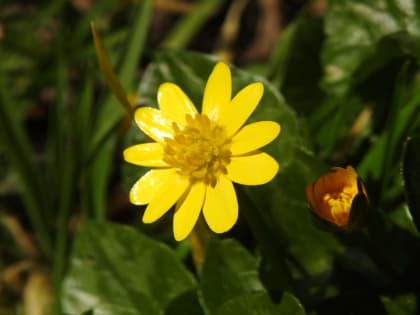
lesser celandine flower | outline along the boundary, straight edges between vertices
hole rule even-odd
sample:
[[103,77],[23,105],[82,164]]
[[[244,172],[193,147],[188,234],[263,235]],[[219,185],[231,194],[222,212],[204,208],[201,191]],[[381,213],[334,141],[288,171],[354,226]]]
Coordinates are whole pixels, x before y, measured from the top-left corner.
[[238,202],[232,182],[247,185],[258,185],[266,183],[274,177],[278,170],[278,163],[269,155],[258,150],[275,139],[280,131],[280,126],[274,121],[260,121],[243,126],[258,104],[263,94],[263,83],[253,83],[245,87],[232,99],[231,95],[232,89],[230,68],[220,61],[214,68],[206,84],[202,104],[202,112],[198,113],[196,108],[187,95],[174,83],[164,83],[159,87],[157,96],[159,108],[141,107],[135,113],[135,120],[140,129],[156,142],[134,145],[124,151],[124,159],[130,163],[153,168],[136,182],[130,192],[130,201],[137,205],[148,205],[143,216],[143,222],[151,223],[157,220],[176,204],[173,222],[175,240],[181,240],[187,237],[193,228],[202,210],[205,219],[210,229],[217,233],[222,233],[230,229],[237,222],[238,212]]
[[335,167],[327,174],[322,176],[315,182],[307,186],[306,191],[306,195],[312,209],[316,215],[338,227],[343,228],[347,228],[350,223],[352,213],[361,209],[354,209],[354,202],[356,197],[360,196],[367,201],[367,195],[364,187],[356,172],[350,165],[345,168]]

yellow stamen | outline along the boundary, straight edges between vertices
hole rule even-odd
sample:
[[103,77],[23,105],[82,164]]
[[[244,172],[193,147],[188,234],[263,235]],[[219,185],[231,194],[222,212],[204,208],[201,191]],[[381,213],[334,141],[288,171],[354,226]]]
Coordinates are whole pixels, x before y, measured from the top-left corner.
[[197,115],[193,117],[190,115],[186,115],[186,126],[181,127],[173,122],[174,137],[165,139],[164,155],[163,160],[171,166],[178,169],[181,174],[189,177],[192,182],[197,181],[201,181],[214,187],[220,174],[227,174],[226,166],[230,163],[230,147],[231,141],[227,137],[226,132],[223,127],[219,126],[213,122],[205,115]]
[[347,224],[352,203],[355,196],[358,192],[353,187],[345,186],[343,190],[339,192],[329,193],[325,194],[323,198],[329,205],[331,210],[331,214],[336,224],[340,226],[343,226]]

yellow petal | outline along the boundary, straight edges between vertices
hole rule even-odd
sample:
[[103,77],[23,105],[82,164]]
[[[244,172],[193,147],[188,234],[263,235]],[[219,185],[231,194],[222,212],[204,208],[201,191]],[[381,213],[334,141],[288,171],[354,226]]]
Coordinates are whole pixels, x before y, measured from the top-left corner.
[[253,83],[247,86],[240,91],[236,95],[228,106],[224,107],[221,112],[218,120],[219,124],[225,127],[228,136],[233,135],[246,121],[253,112],[257,106],[260,101],[263,94],[264,88],[263,84],[259,82]]
[[221,108],[228,106],[231,100],[231,92],[232,88],[231,75],[229,67],[223,62],[217,63],[209,77],[205,89],[203,99],[202,109],[202,113],[208,116],[211,120],[215,121],[218,120]]
[[245,156],[233,157],[232,156],[230,164],[227,167],[227,177],[234,182],[241,184],[248,185],[259,185],[264,184],[270,181],[277,174],[279,167],[278,163],[269,155],[263,152]]
[[172,131],[172,121],[162,115],[161,111],[154,108],[148,107],[140,107],[135,113],[135,120],[140,129],[147,135],[154,140],[158,142],[163,142],[164,138],[173,138]]
[[156,170],[150,170],[135,183],[131,189],[129,194],[130,202],[136,205],[144,205],[149,203],[153,199],[160,188],[163,184],[166,178],[173,170],[171,169],[158,169]]
[[152,167],[165,167],[169,165],[163,161],[163,156],[164,152],[163,147],[160,143],[143,143],[145,144],[140,144],[132,146],[124,150],[123,155],[125,160],[128,162],[136,165]]
[[217,233],[222,233],[227,231],[236,223],[238,216],[238,203],[235,190],[232,182],[224,176],[220,176],[215,187],[207,186],[205,199],[203,208],[203,212],[205,219],[211,230]]
[[182,201],[177,204],[177,208],[173,220],[173,224],[174,236],[177,241],[180,241],[184,239],[189,235],[193,228],[199,216],[203,203],[205,195],[205,186],[203,182],[198,182],[191,186],[189,191],[187,191],[185,197]]
[[186,124],[185,123],[185,119],[186,115],[196,116],[197,111],[191,100],[189,98],[178,86],[172,83],[164,83],[159,87],[158,94],[158,101],[159,107],[163,115],[182,125]]
[[188,188],[189,182],[188,178],[183,176],[179,175],[176,169],[172,169],[166,176],[164,182],[156,193],[154,197],[151,201],[147,207],[143,216],[143,223],[151,223],[156,221],[163,215],[173,206],[186,190]]
[[278,123],[271,121],[259,121],[261,122],[252,123],[245,126],[232,138],[232,142],[230,148],[232,155],[238,155],[247,153],[258,149],[266,145],[272,141],[277,137],[280,132],[280,126]]

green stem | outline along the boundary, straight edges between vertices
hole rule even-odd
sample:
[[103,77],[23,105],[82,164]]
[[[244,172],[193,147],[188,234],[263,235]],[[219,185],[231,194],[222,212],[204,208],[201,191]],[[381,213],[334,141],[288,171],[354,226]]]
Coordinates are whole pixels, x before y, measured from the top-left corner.
[[117,138],[115,134],[111,134],[109,137],[97,151],[94,161],[89,166],[89,176],[88,178],[91,196],[91,205],[94,217],[97,221],[102,221],[106,219],[106,192],[111,171],[113,156]]
[[197,273],[200,273],[202,264],[204,260],[205,256],[206,246],[209,239],[210,238],[209,231],[203,217],[201,215],[198,219],[196,224],[191,234],[188,239],[190,244],[191,251],[194,265]]

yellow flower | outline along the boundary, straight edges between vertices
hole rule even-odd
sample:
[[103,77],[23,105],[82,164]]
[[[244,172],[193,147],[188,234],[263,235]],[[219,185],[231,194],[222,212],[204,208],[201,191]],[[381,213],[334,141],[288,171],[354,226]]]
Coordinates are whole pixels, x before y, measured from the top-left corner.
[[353,202],[358,194],[361,193],[367,201],[367,194],[363,185],[354,169],[350,165],[345,168],[335,167],[327,174],[322,176],[315,182],[307,186],[306,191],[306,195],[309,202],[314,213],[323,219],[339,227],[343,228],[348,227],[351,216]]
[[124,157],[127,162],[153,168],[136,182],[130,192],[130,201],[137,205],[147,205],[142,222],[151,223],[157,220],[176,204],[173,222],[174,236],[176,240],[182,240],[187,237],[193,228],[202,210],[205,220],[212,231],[219,233],[227,232],[237,221],[238,213],[238,204],[233,182],[246,185],[259,185],[269,182],[278,172],[278,163],[269,155],[257,150],[275,139],[280,131],[280,125],[272,121],[263,121],[252,123],[242,127],[257,106],[263,94],[263,84],[257,82],[246,86],[231,100],[232,87],[230,68],[220,61],[214,68],[207,82],[204,92],[201,115],[197,110],[187,95],[174,83],[164,83],[159,87],[157,98],[160,110],[149,107],[140,107],[135,114],[135,120],[140,129],[156,142],[134,145],[124,150]]

